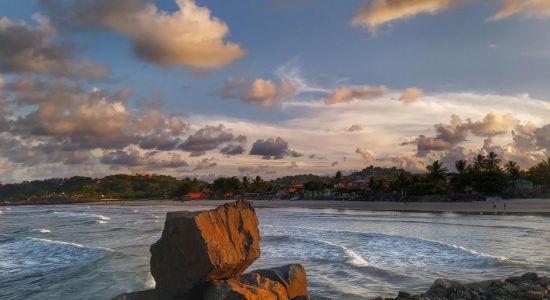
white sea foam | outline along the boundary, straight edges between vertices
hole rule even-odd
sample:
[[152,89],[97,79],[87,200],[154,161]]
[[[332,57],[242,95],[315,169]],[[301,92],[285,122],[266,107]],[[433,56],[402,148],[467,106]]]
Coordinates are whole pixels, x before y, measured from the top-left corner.
[[35,232],[39,232],[44,234],[47,233],[51,233],[51,230],[44,228],[37,228],[39,229],[34,229],[31,231]]
[[367,261],[361,256],[355,252],[351,249],[341,245],[326,241],[321,241],[321,242],[337,247],[341,248],[348,257],[349,258],[348,262],[353,265],[358,266],[367,266],[369,265]]
[[155,280],[154,279],[150,273],[148,273],[146,283],[146,287],[149,289],[155,288],[156,284]]
[[61,217],[65,217],[84,218],[95,218],[99,221],[107,221],[111,220],[110,218],[103,215],[87,213],[82,213],[62,212],[52,212],[55,214]]

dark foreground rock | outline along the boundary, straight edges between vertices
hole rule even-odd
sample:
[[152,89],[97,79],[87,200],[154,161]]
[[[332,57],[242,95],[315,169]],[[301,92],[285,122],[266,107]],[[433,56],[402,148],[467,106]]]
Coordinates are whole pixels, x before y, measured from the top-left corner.
[[243,273],[260,255],[258,221],[254,208],[249,202],[240,200],[234,203],[226,204],[210,211],[194,212],[181,211],[168,213],[161,239],[151,246],[151,272],[156,282],[156,287],[152,290],[123,294],[113,298],[117,300],[288,300],[310,300],[307,291],[307,281],[305,269],[300,265],[294,264],[272,269],[262,269],[242,275]]
[[550,299],[550,277],[540,276],[534,273],[528,273],[520,277],[514,277],[503,280],[492,280],[468,284],[464,284],[446,279],[437,279],[426,293],[419,295],[412,295],[401,291],[396,298],[386,298],[386,300],[488,300],[496,299],[501,300],[519,300],[523,299],[530,300],[539,300]]

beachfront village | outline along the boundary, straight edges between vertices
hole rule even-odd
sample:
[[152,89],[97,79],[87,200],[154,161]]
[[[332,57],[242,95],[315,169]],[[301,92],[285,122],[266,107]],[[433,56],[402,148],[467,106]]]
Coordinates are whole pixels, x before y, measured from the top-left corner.
[[503,163],[497,154],[491,152],[487,155],[478,155],[469,162],[465,160],[456,161],[451,172],[449,167],[439,161],[435,161],[428,165],[425,173],[413,174],[401,169],[370,166],[359,171],[345,173],[338,171],[332,176],[321,176],[312,174],[289,176],[266,181],[260,176],[250,178],[246,176],[220,177],[211,182],[207,182],[194,178],[184,178],[180,179],[170,176],[152,174],[112,175],[101,178],[78,177],[49,179],[10,184],[0,185],[0,201],[6,204],[21,203],[34,203],[39,204],[84,202],[101,200],[105,201],[120,199],[169,199],[186,201],[200,199],[255,199],[274,200],[278,199],[384,201],[467,201],[484,200],[489,196],[497,196],[505,198],[543,198],[550,197],[550,157],[527,169],[522,169],[513,161]]

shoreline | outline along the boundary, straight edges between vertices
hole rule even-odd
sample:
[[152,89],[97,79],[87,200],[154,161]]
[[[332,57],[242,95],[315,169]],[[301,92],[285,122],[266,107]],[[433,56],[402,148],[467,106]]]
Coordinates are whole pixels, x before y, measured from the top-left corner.
[[[251,200],[256,208],[290,208],[323,209],[347,210],[381,212],[426,213],[444,213],[467,214],[496,215],[525,215],[550,216],[550,199],[514,199],[512,200],[498,200],[496,209],[493,209],[493,201],[471,202],[374,202],[352,201],[320,200],[298,200],[294,201],[288,200]],[[107,201],[85,203],[88,205],[110,205],[133,206],[179,206],[183,207],[196,206],[218,206],[235,200],[200,200],[186,201],[164,200],[113,200]]]

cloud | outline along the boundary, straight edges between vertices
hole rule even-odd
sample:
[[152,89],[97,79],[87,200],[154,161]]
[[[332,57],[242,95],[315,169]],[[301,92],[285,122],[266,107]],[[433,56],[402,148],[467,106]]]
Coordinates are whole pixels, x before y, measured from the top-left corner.
[[225,144],[233,142],[242,143],[246,142],[246,137],[241,135],[240,136],[236,136],[225,128],[224,124],[220,124],[217,126],[206,126],[188,137],[178,148],[187,151],[191,152],[191,156],[201,156],[207,151],[216,149]]
[[168,116],[156,109],[134,112],[129,111],[125,103],[129,95],[128,91],[124,89],[113,93],[95,88],[87,90],[81,85],[64,80],[55,80],[46,82],[30,80],[23,78],[6,84],[4,89],[10,93],[14,103],[23,110],[19,112],[11,112],[18,115],[17,119],[11,122],[12,132],[25,136],[42,137],[52,137],[67,148],[91,149],[98,148],[121,148],[131,144],[139,144],[148,149],[165,149],[173,148],[178,141],[178,136],[185,131],[187,125],[179,116],[173,115]]
[[495,21],[507,18],[512,16],[516,14],[523,14],[529,17],[542,18],[546,18],[550,17],[550,2],[545,0],[504,0],[504,3],[501,7],[496,14],[489,18],[490,21]]
[[217,164],[214,160],[214,158],[205,158],[200,161],[199,162],[194,169],[195,171],[199,170],[203,170],[211,168],[215,166],[217,166]]
[[159,10],[153,3],[143,0],[84,0],[74,1],[69,4],[55,0],[42,0],[42,4],[47,12],[57,23],[74,28],[102,28],[121,33],[132,41],[135,54],[140,58],[148,62],[166,66],[183,66],[197,68],[213,69],[225,66],[245,56],[246,52],[241,46],[224,40],[229,33],[229,27],[221,20],[212,16],[208,8],[199,6],[192,0],[176,0],[177,10],[171,13]]
[[341,87],[336,89],[330,94],[325,98],[325,103],[329,105],[348,102],[354,99],[364,99],[376,97],[386,94],[389,90],[386,86],[372,87],[366,85],[358,87]]
[[187,167],[188,163],[182,159],[180,154],[174,153],[170,154],[168,159],[164,159],[159,157],[157,152],[142,153],[137,149],[133,147],[130,147],[126,150],[104,151],[103,155],[100,160],[103,164],[115,166],[130,167],[165,168],[180,168]]
[[377,165],[383,167],[396,167],[404,169],[408,171],[415,172],[421,172],[425,171],[425,163],[421,160],[416,157],[408,156],[400,155],[402,156],[389,156],[377,158],[367,149],[363,148],[356,148],[355,153],[359,154],[363,160],[365,164],[373,165]]
[[281,159],[285,156],[288,155],[292,157],[299,157],[303,155],[293,150],[290,150],[289,147],[288,142],[280,137],[276,137],[278,138],[259,139],[253,144],[249,154],[254,155],[262,156],[265,160],[274,159]]
[[428,14],[433,15],[465,2],[464,0],[373,0],[362,5],[356,13],[351,22],[352,25],[357,26],[367,26],[375,30],[378,26],[397,20],[410,18],[420,14]]
[[290,169],[294,169],[299,168],[299,166],[297,162],[292,161],[288,167]]
[[356,124],[352,125],[350,127],[346,128],[346,131],[351,132],[361,131],[363,130],[363,126],[359,124]]
[[283,77],[278,85],[273,80],[260,79],[256,79],[249,84],[246,80],[230,78],[224,83],[224,86],[215,93],[223,99],[239,99],[245,102],[251,103],[255,103],[268,108],[273,106],[291,96],[295,94],[296,90],[294,86],[285,78]]
[[239,155],[244,153],[245,151],[244,147],[243,145],[235,144],[229,144],[219,150],[223,155],[230,156]]
[[472,133],[478,136],[488,136],[486,137],[497,135],[504,133],[515,126],[518,122],[512,114],[498,115],[494,113],[488,113],[481,121],[473,122],[469,120],[467,126]]
[[376,161],[376,160],[372,153],[367,149],[361,148],[357,148],[355,151],[355,153],[359,154],[366,162],[372,162]]
[[244,166],[238,167],[238,169],[239,173],[244,174],[258,174],[266,172],[269,167],[270,166],[265,165],[261,165],[259,166]]
[[503,3],[496,13],[487,20],[492,21],[498,21],[512,16],[518,14],[522,14],[528,17],[539,18],[546,18],[550,17],[550,2],[543,0],[512,0],[490,1],[450,0],[375,0],[362,4],[351,21],[352,26],[365,26],[374,31],[380,26],[394,21],[407,19],[422,14],[435,15],[449,9],[465,4],[474,3]]
[[4,17],[0,17],[0,72],[15,74],[35,74],[48,75],[60,77],[83,78],[91,81],[107,79],[109,68],[105,66],[100,66],[93,64],[90,60],[76,58],[74,48],[71,44],[58,42],[56,38],[56,32],[50,23],[48,18],[38,15],[34,15],[33,18],[38,24],[34,27],[22,21],[14,21]]
[[424,157],[432,151],[441,151],[450,150],[460,143],[465,142],[469,133],[481,137],[492,137],[504,133],[515,126],[519,122],[510,114],[500,115],[493,113],[488,113],[482,120],[473,122],[470,118],[465,122],[457,115],[452,114],[450,124],[439,123],[433,126],[437,134],[433,137],[421,135],[411,142],[405,142],[400,145],[417,144],[417,156]]
[[418,98],[423,96],[423,90],[416,87],[410,87],[412,88],[407,88],[400,97],[399,100],[405,103],[406,104],[412,103],[418,100]]

